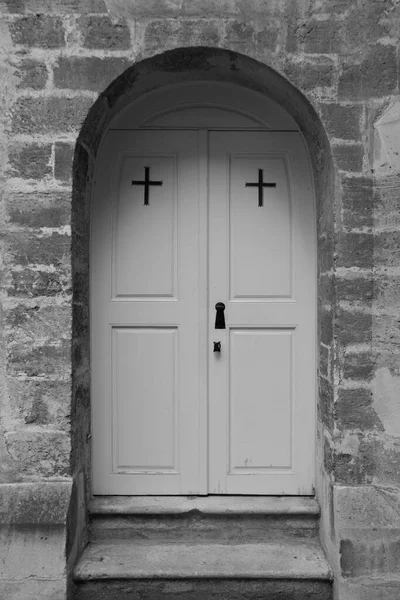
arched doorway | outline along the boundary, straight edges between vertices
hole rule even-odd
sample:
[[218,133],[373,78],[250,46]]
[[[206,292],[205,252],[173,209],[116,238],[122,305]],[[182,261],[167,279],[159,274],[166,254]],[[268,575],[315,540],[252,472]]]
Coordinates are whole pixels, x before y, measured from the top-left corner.
[[91,245],[91,337],[93,441],[93,493],[98,494],[312,494],[315,482],[316,344],[316,249],[314,191],[306,147],[297,122],[274,101],[242,85],[212,81],[174,83],[143,94],[124,108],[109,124],[98,153],[93,191]]

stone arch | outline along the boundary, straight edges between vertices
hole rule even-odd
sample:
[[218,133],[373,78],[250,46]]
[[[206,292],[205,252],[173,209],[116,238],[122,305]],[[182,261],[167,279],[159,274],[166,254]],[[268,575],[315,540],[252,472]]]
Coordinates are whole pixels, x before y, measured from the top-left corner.
[[[334,208],[334,171],[329,141],[319,117],[309,101],[284,77],[269,67],[243,55],[220,49],[197,47],[172,50],[132,65],[101,94],[91,109],[84,123],[76,144],[73,174],[72,225],[73,328],[72,333],[72,468],[79,488],[82,508],[90,495],[90,387],[89,322],[89,229],[93,171],[100,142],[111,121],[134,100],[150,91],[177,83],[192,81],[225,81],[256,91],[279,104],[297,123],[306,141],[313,172],[317,205],[318,289],[318,333],[320,353],[318,369],[319,378],[318,415],[319,439],[324,440],[323,429],[330,429],[333,400],[333,387],[330,377],[333,371],[329,366],[333,359],[332,344],[334,294],[332,285]],[[323,442],[317,445],[317,463],[323,464]]]

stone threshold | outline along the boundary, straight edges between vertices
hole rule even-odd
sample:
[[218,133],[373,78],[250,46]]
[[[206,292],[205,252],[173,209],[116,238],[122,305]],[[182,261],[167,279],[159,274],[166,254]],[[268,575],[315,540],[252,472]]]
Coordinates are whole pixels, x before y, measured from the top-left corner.
[[143,515],[184,514],[193,511],[205,514],[226,515],[300,515],[319,516],[320,510],[316,497],[296,496],[93,496],[89,509],[90,514],[105,515]]
[[96,580],[131,579],[264,579],[332,580],[332,573],[318,540],[307,540],[295,543],[259,543],[253,544],[187,543],[157,544],[122,542],[108,542],[91,544],[86,548],[80,561],[75,569],[74,578],[76,582]]

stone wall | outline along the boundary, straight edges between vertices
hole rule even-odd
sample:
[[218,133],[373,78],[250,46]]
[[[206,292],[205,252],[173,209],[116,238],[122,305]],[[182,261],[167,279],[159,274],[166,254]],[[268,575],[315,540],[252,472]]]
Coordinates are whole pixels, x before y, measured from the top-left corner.
[[[0,153],[3,304],[0,443],[0,486],[6,498],[17,489],[22,498],[54,498],[54,485],[71,489],[70,507],[64,502],[65,518],[58,517],[59,544],[66,543],[71,563],[85,540],[84,489],[90,473],[90,413],[88,331],[88,238],[90,181],[97,145],[107,118],[120,97],[146,72],[180,71],[188,76],[211,58],[200,51],[181,53],[142,63],[144,59],[178,47],[215,47],[242,54],[274,69],[305,96],[291,94],[289,84],[279,97],[301,125],[308,142],[315,175],[318,204],[319,290],[319,361],[318,494],[323,509],[322,537],[335,569],[337,594],[341,598],[394,600],[399,594],[395,579],[400,567],[400,439],[399,364],[400,148],[399,44],[400,32],[400,4],[393,0],[101,0],[0,0],[0,66],[1,70]],[[0,576],[8,581],[9,599],[28,576],[22,568],[20,577],[8,570]],[[14,530],[16,545],[21,543],[18,515],[2,526],[7,536]],[[63,568],[57,563],[47,580],[65,588]],[[100,93],[76,147],[74,179],[72,165],[78,133]],[[44,526],[33,509],[30,526],[40,533]],[[331,167],[329,147],[323,142],[321,123],[328,136],[335,166]],[[40,568],[33,564],[28,581],[41,580]],[[237,54],[231,54],[233,74]]]

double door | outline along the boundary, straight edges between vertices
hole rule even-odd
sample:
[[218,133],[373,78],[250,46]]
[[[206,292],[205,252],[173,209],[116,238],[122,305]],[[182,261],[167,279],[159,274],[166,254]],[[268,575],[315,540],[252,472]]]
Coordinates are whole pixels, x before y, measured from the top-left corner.
[[138,130],[108,132],[97,164],[92,211],[91,252],[91,336],[93,439],[93,490],[94,494],[153,495],[202,494],[312,494],[314,477],[315,393],[315,221],[309,164],[300,134],[291,132]]

